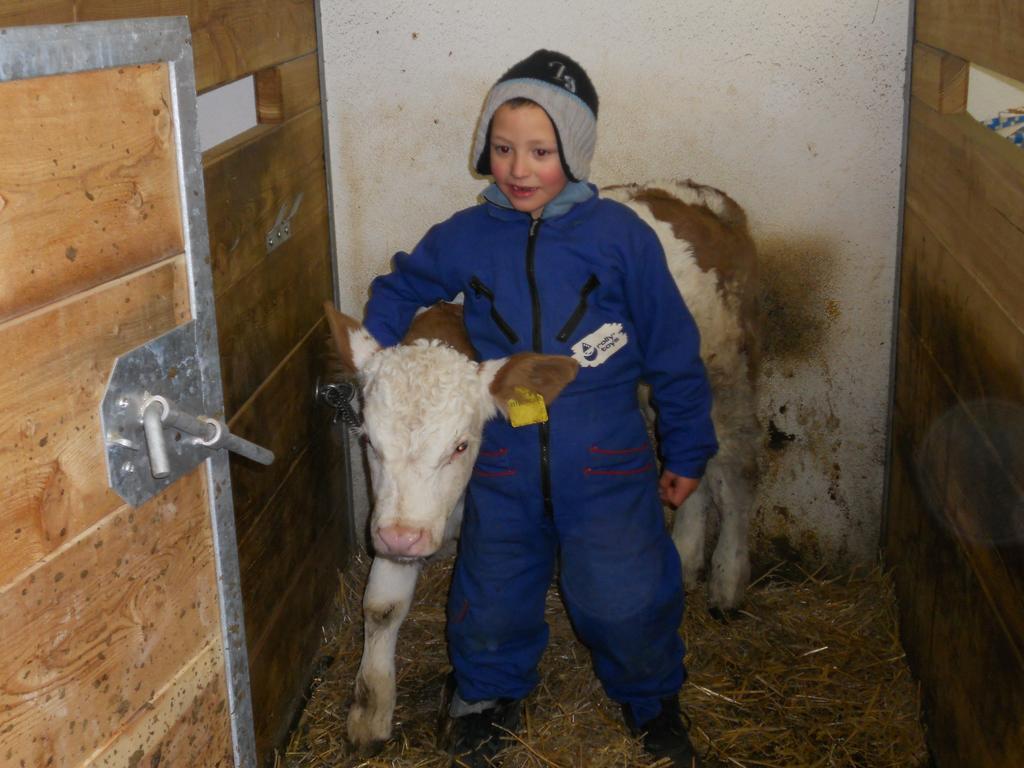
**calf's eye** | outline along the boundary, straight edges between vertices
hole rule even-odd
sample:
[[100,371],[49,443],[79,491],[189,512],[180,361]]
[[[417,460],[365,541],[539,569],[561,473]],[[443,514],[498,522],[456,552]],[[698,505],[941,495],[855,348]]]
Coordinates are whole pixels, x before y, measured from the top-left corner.
[[456,454],[460,454],[465,452],[468,448],[468,442],[465,441],[456,446],[454,453]]

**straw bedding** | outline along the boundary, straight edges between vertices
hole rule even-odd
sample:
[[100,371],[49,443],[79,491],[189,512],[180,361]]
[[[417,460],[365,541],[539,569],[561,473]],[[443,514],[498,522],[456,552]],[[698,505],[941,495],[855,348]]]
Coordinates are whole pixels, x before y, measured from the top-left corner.
[[[692,720],[691,735],[707,766],[917,768],[929,764],[919,721],[919,697],[897,637],[895,602],[888,578],[879,569],[830,580],[786,565],[767,572],[752,588],[741,612],[723,621],[708,614],[702,593],[690,595],[682,632],[688,648],[687,663],[690,675],[680,701]],[[451,759],[435,746],[439,693],[448,668],[444,637],[444,600],[451,572],[451,560],[429,564],[423,572],[410,615],[401,630],[398,645],[398,691],[394,736],[381,752],[367,759],[351,754],[344,740],[344,723],[362,648],[361,595],[370,563],[364,555],[341,577],[335,626],[325,628],[324,657],[332,659],[315,681],[312,695],[285,752],[277,756],[277,768],[448,768]],[[549,592],[547,610],[552,635],[541,668],[541,685],[527,700],[525,725],[510,741],[499,763],[507,768],[662,768],[666,763],[654,763],[625,732],[617,706],[606,698],[593,674],[586,649],[573,636],[555,587]]]

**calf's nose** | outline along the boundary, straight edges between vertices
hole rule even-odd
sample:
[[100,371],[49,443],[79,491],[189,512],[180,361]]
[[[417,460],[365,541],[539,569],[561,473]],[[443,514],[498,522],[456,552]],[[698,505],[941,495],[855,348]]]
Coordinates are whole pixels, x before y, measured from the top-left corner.
[[422,554],[426,544],[426,531],[422,528],[398,525],[377,529],[378,545],[383,545],[383,554],[403,556],[417,556]]

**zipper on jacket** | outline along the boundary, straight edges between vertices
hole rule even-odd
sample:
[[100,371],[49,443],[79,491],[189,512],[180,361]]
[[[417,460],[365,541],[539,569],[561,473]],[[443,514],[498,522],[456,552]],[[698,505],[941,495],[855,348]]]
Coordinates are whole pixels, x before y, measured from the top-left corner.
[[[534,352],[542,353],[541,306],[535,271],[535,253],[537,234],[541,224],[541,219],[533,219],[530,225],[526,255],[526,269],[532,307],[532,345]],[[545,421],[539,425],[541,472],[541,483],[545,512],[549,517],[553,517],[550,468],[550,431],[549,422]]]
[[583,317],[587,309],[587,300],[590,293],[600,285],[598,278],[592,274],[581,289],[579,302],[576,308],[566,323],[556,336],[556,341],[565,342],[576,329]]
[[518,342],[519,338],[515,331],[496,309],[494,293],[475,275],[471,277],[470,286],[477,296],[483,296],[489,301],[491,306],[490,315],[492,319],[506,337],[510,343],[514,344]]

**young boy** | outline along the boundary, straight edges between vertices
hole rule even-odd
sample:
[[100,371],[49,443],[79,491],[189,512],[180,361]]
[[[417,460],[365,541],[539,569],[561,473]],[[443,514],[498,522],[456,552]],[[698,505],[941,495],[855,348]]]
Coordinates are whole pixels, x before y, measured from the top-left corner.
[[[697,764],[680,712],[677,695],[686,675],[679,631],[684,599],[679,558],[663,522],[661,501],[677,507],[695,488],[717,446],[710,415],[710,391],[700,356],[698,331],[675,286],[655,233],[624,205],[600,199],[587,178],[596,138],[597,94],[585,71],[568,56],[541,49],[507,71],[488,93],[472,149],[476,171],[494,179],[482,202],[433,227],[410,254],[396,254],[393,272],[374,281],[364,324],[384,345],[401,338],[417,308],[465,294],[465,325],[482,360],[528,351],[570,355],[580,363],[580,372],[547,413],[518,426],[500,418],[489,422],[467,494],[460,546],[448,603],[448,640],[456,687],[451,706],[457,765],[482,766],[503,746],[501,736],[518,726],[522,702],[538,682],[537,665],[546,644],[545,597],[557,563],[561,592],[575,631],[591,652],[596,674],[648,751],[683,767]],[[660,480],[635,391],[641,378],[653,387],[663,468]]]

